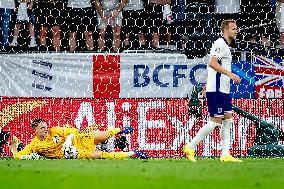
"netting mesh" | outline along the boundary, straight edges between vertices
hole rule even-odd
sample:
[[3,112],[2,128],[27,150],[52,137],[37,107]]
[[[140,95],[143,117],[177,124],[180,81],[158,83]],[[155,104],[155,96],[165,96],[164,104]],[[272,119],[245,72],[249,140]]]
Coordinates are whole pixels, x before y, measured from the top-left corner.
[[[284,155],[283,149],[272,153],[249,151],[253,146],[264,145],[274,145],[270,148],[283,144],[283,122],[284,118],[283,93],[283,69],[284,13],[284,2],[273,0],[247,1],[234,0],[228,1],[212,0],[67,0],[0,0],[0,97],[0,131],[9,133],[27,145],[35,135],[29,123],[36,117],[41,117],[47,120],[50,126],[69,124],[79,130],[83,130],[94,124],[101,124],[100,131],[115,127],[124,128],[129,125],[135,129],[134,133],[126,138],[131,150],[138,149],[146,152],[152,157],[172,157],[183,156],[182,147],[189,142],[208,121],[208,109],[206,100],[200,99],[202,116],[197,117],[188,113],[190,98],[194,86],[205,83],[206,74],[205,70],[209,60],[206,56],[215,40],[221,36],[220,29],[221,21],[227,19],[235,19],[239,29],[236,40],[232,47],[232,71],[243,79],[240,85],[231,84],[233,103],[254,117],[249,119],[236,112],[233,114],[234,124],[231,130],[231,154],[235,156],[262,155]],[[197,156],[221,156],[220,128],[216,130],[197,147]],[[1,134],[0,149],[4,146],[2,155],[12,155],[6,142],[11,143],[12,137],[6,140]],[[108,144],[108,150],[115,150],[115,139],[111,139]]]
[[181,50],[186,49],[193,53],[202,55],[208,51],[212,43],[220,34],[220,24],[223,19],[235,19],[240,30],[235,47],[240,49],[247,50],[263,51],[263,47],[281,47],[282,43],[283,18],[281,1],[272,0],[250,1],[210,1],[196,0],[192,1],[180,0],[138,0],[122,1],[56,0],[31,0],[21,1],[8,0],[7,4],[3,1],[1,7],[1,22],[2,50],[29,51],[81,51],[85,50],[114,51],[121,51],[129,49],[145,50],[162,49]]

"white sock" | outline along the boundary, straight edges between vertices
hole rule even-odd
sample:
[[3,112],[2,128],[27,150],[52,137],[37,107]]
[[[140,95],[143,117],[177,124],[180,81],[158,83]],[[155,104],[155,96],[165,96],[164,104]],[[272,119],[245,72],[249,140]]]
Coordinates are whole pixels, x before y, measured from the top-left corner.
[[188,143],[189,148],[193,149],[202,141],[217,127],[220,127],[221,125],[221,124],[211,121],[210,121],[200,129],[197,134],[191,141],[191,142]]
[[17,43],[17,36],[14,36],[13,39],[12,43],[15,44]]
[[35,37],[31,37],[31,41],[35,42],[33,41],[35,41]]
[[225,156],[230,155],[230,132],[231,126],[233,122],[233,120],[232,119],[228,119],[223,121],[223,124],[221,128],[221,142],[222,156]]

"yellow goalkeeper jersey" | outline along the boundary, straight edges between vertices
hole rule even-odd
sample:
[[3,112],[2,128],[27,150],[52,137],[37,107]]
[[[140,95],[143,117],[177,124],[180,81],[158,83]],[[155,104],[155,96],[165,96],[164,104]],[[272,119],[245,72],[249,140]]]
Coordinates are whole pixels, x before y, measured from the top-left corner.
[[36,153],[45,157],[50,158],[54,158],[59,159],[64,158],[64,155],[61,149],[68,135],[71,134],[78,135],[78,129],[70,127],[62,127],[56,126],[58,127],[53,127],[49,129],[47,136],[44,140],[39,140],[37,137],[33,138],[31,142],[21,151],[13,155],[15,159],[20,159],[24,155],[31,155],[32,153]]

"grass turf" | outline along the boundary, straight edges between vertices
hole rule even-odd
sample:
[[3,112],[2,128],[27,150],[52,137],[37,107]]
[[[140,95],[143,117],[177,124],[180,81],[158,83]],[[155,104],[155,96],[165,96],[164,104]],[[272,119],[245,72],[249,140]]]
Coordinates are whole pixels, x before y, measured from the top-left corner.
[[0,160],[0,189],[31,189],[35,188],[40,189],[49,189],[58,188],[62,189],[73,188],[79,189],[92,188],[152,188],[179,188],[200,188],[227,189],[234,188],[238,189],[243,188],[281,188],[284,184],[284,158],[277,158],[275,159],[243,159],[245,163],[222,163],[217,159],[200,159],[195,163],[188,162],[186,159],[159,159],[139,160],[135,159],[121,160],[40,160],[36,161],[28,160],[24,161],[9,159]]

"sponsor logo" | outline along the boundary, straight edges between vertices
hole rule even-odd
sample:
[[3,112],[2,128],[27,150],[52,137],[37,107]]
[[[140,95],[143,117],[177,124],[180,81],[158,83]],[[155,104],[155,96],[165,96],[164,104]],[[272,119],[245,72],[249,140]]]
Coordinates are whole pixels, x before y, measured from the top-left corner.
[[[199,64],[194,66],[190,69],[189,70],[188,65],[176,65],[164,64],[156,66],[153,70],[149,70],[151,69],[146,65],[142,64],[137,64],[139,65],[134,65],[133,69],[134,83],[134,87],[143,87],[147,86],[152,82],[156,84],[157,86],[162,87],[177,87],[181,84],[183,79],[188,79],[189,82],[194,85],[199,84],[195,76],[197,71],[201,70],[205,71],[207,67],[205,64]],[[163,74],[160,73],[163,72]]]

